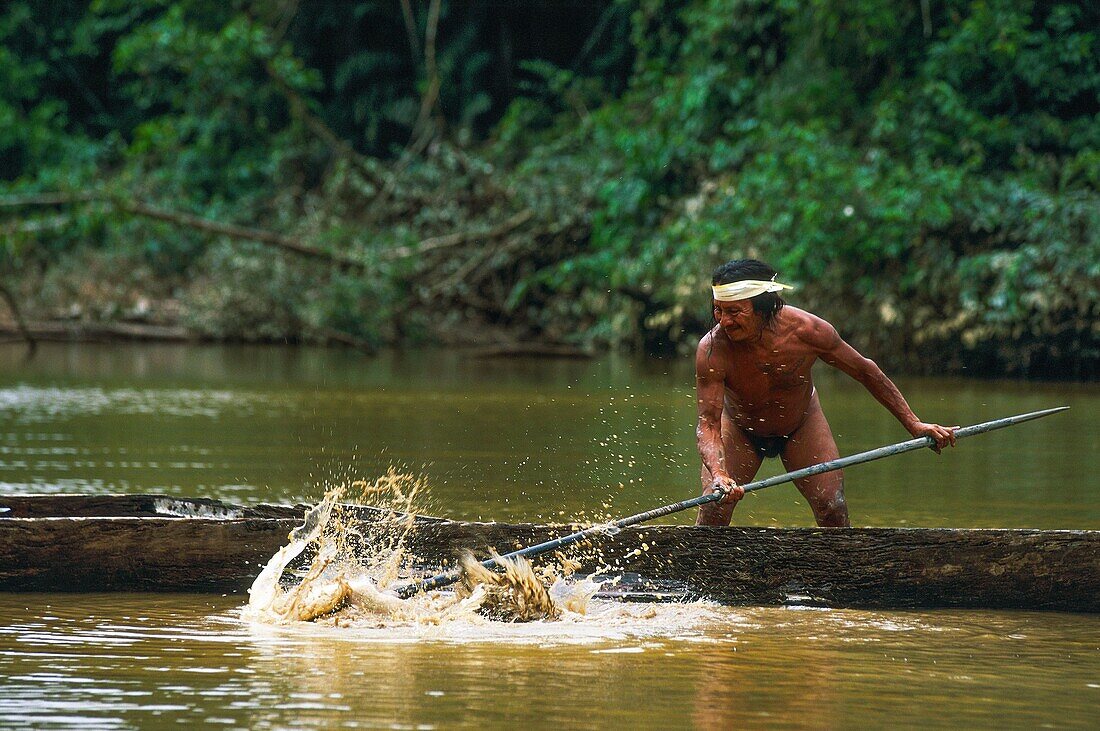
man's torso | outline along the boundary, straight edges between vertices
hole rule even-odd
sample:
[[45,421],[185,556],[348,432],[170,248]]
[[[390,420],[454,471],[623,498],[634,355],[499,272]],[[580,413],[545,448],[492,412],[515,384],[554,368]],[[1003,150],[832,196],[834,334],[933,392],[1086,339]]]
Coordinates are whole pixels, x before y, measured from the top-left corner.
[[815,392],[810,371],[819,354],[798,335],[799,328],[807,313],[789,306],[778,313],[772,325],[765,328],[758,341],[732,343],[716,332],[715,337],[721,340],[716,355],[725,359],[725,412],[746,433],[762,436],[788,436],[802,424]]

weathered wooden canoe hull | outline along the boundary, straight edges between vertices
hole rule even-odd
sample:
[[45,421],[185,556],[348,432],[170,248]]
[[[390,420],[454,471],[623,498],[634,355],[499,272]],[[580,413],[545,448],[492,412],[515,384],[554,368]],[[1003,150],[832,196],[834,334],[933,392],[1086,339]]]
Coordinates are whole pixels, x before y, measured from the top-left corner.
[[[1100,531],[886,528],[829,529],[666,526],[637,526],[580,549],[626,571],[678,585],[684,592],[729,604],[808,604],[838,607],[927,608],[936,607],[1039,609],[1100,612]],[[239,592],[246,589],[269,557],[286,542],[288,532],[300,522],[304,506],[258,506],[242,508],[208,500],[179,500],[158,496],[41,496],[0,498],[0,545],[0,591],[152,591]],[[484,555],[489,547],[504,552],[571,532],[576,526],[460,522],[419,517],[409,547],[429,564],[449,563],[462,548]],[[364,521],[377,516],[370,508],[361,508]]]
[[[268,559],[286,543],[289,531],[301,523],[303,508],[244,509],[210,500],[178,500],[149,495],[127,496],[25,496],[0,498],[0,509],[10,508],[0,515],[0,591],[89,591],[234,592],[246,589]],[[175,513],[203,515],[207,517],[181,517]]]

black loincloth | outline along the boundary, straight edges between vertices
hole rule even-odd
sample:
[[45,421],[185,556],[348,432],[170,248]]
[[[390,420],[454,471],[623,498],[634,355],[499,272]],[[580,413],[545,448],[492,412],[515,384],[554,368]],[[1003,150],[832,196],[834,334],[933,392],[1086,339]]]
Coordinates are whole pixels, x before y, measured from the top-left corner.
[[791,436],[760,436],[749,433],[744,433],[754,450],[761,459],[772,458],[779,456],[782,452],[789,440]]

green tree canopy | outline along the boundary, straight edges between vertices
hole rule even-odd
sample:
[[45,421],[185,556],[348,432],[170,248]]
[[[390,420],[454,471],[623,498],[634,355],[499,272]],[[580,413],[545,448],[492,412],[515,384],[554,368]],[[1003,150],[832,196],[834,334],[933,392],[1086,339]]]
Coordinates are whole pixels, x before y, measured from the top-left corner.
[[[1086,3],[1015,0],[861,1],[665,0],[511,4],[364,0],[346,3],[160,0],[14,1],[0,15],[0,175],[8,199],[59,196],[65,202],[4,208],[8,263],[35,310],[49,315],[79,299],[82,318],[115,318],[138,296],[175,304],[172,312],[200,333],[233,338],[325,339],[337,333],[369,343],[406,342],[441,334],[667,350],[689,349],[709,322],[708,272],[727,258],[765,258],[799,286],[791,301],[828,317],[853,343],[881,361],[915,370],[1095,378],[1100,357],[1098,195],[1100,172],[1100,10]],[[81,284],[88,271],[121,271],[90,288]]]

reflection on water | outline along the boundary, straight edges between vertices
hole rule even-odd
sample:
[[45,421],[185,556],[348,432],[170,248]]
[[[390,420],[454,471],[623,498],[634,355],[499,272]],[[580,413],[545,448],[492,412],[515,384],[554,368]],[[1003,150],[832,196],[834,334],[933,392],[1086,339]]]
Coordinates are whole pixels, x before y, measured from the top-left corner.
[[843,610],[745,609],[714,608],[698,627],[642,636],[629,634],[580,637],[556,629],[534,642],[525,625],[502,625],[492,634],[419,640],[309,624],[281,627],[244,622],[234,600],[219,597],[146,595],[0,595],[0,675],[7,679],[0,700],[0,724],[46,727],[143,728],[212,722],[243,728],[427,727],[526,726],[563,728],[619,726],[724,728],[771,724],[787,727],[909,726],[1090,727],[1100,700],[1097,619],[1079,615],[983,612],[874,612]]
[[127,388],[112,389],[71,387],[64,388],[20,386],[0,389],[0,410],[17,424],[31,424],[66,419],[76,416],[97,416],[107,414],[119,416],[140,414],[173,417],[195,417],[216,418],[226,411],[231,411],[238,415],[250,415],[264,399],[258,395],[229,391],[176,389],[142,390]]

